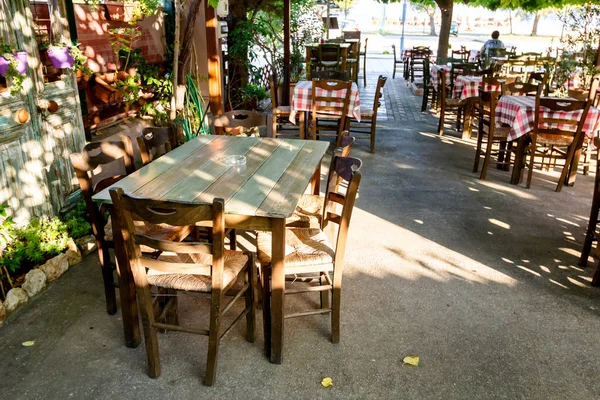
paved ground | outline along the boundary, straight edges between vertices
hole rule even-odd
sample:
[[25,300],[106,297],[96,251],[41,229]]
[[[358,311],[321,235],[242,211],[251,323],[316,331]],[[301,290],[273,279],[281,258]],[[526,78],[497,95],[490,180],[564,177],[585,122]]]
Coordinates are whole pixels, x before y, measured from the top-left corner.
[[[0,355],[1,397],[25,399],[97,399],[232,398],[281,399],[330,398],[349,399],[378,398],[443,399],[591,399],[600,397],[600,345],[597,338],[600,290],[589,286],[592,267],[582,270],[576,266],[590,205],[593,177],[578,175],[576,186],[554,193],[556,174],[535,173],[532,189],[508,184],[509,174],[492,169],[483,183],[472,171],[474,141],[464,142],[451,133],[442,138],[434,134],[436,118],[417,112],[419,99],[412,96],[400,76],[392,81],[390,59],[371,59],[368,68],[370,85],[380,72],[390,76],[385,92],[386,118],[379,126],[376,155],[367,153],[367,141],[358,143],[354,155],[364,160],[364,176],[349,237],[344,284],[341,344],[333,345],[328,341],[328,317],[318,316],[286,321],[284,364],[272,365],[262,356],[262,327],[259,320],[257,343],[249,344],[243,338],[243,325],[231,333],[222,343],[216,387],[203,387],[207,338],[174,333],[159,336],[163,376],[154,380],[147,378],[144,348],[131,349],[124,347],[120,318],[104,313],[101,279],[95,257],[90,257],[65,275],[0,329]],[[194,298],[183,301],[181,320],[189,319],[191,311],[206,310],[206,304]],[[402,365],[402,358],[411,354],[422,357],[418,368]],[[292,308],[317,301],[301,297],[288,299]],[[335,386],[325,389],[319,384],[323,377],[332,377]],[[35,340],[34,347],[22,347],[22,341]]]

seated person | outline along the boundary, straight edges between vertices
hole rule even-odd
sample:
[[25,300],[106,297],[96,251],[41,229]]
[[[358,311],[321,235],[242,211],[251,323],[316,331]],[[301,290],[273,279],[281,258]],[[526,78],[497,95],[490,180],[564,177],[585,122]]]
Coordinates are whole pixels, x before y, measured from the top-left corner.
[[492,48],[496,48],[505,49],[505,46],[502,41],[499,40],[499,31],[494,31],[491,35],[492,39],[487,40],[483,46],[481,50],[481,54],[487,56],[488,56],[488,50]]

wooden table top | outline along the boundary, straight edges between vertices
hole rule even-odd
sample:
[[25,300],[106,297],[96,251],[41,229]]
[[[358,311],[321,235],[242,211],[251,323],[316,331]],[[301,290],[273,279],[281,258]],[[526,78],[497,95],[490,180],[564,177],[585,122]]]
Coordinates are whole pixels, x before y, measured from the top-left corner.
[[[197,202],[211,202],[216,197],[225,199],[225,213],[235,215],[286,218],[292,214],[328,147],[329,142],[291,139],[282,139],[207,135],[199,136],[166,154],[118,182],[93,196],[95,202],[111,204],[109,189],[113,187],[121,187],[125,192],[136,196],[157,199]],[[231,155],[245,155],[247,162],[243,167],[234,167],[227,165],[225,158]]]
[[305,44],[305,47],[311,48],[318,47],[322,44],[333,44],[340,45],[340,48],[348,48],[354,43],[347,42],[343,42],[341,43],[313,43]]

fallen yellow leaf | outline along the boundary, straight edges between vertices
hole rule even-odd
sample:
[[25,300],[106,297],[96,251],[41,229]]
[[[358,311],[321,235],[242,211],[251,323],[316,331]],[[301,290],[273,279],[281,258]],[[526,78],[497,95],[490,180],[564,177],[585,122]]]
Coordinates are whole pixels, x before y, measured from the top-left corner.
[[321,382],[322,386],[326,387],[333,386],[333,382],[332,378],[328,377],[324,378],[323,379]]
[[22,346],[27,347],[33,346],[35,343],[35,341],[26,341],[22,343]]
[[417,367],[419,363],[419,356],[408,356],[403,359],[403,363]]

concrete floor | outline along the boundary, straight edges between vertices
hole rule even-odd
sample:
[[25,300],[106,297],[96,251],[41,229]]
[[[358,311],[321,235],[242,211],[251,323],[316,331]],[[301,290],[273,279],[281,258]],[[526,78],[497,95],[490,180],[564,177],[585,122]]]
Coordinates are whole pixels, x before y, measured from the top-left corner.
[[[558,174],[535,172],[531,190],[509,184],[509,173],[491,169],[487,181],[479,181],[472,169],[474,141],[462,141],[451,129],[443,139],[435,135],[436,118],[416,112],[419,99],[412,97],[401,77],[391,81],[390,61],[369,60],[369,83],[373,83],[380,72],[390,76],[385,93],[387,112],[379,127],[376,154],[367,153],[367,141],[357,143],[352,154],[364,161],[362,184],[351,226],[346,257],[342,306],[342,341],[336,345],[329,343],[329,317],[317,316],[286,321],[284,364],[272,366],[263,355],[262,326],[259,312],[256,344],[245,342],[243,322],[221,343],[217,384],[211,388],[203,386],[207,338],[177,333],[159,335],[163,376],[157,379],[147,378],[144,347],[125,348],[120,317],[106,315],[99,269],[95,255],[86,259],[15,315],[0,330],[0,397],[26,399],[113,399],[119,397],[135,399],[194,398],[306,399],[327,398],[352,399],[600,399],[600,344],[597,338],[600,289],[589,286],[594,264],[582,271],[577,265],[591,202],[593,176],[578,176],[576,186],[553,192]],[[183,299],[180,320],[204,321],[190,313],[206,310],[206,301]],[[316,305],[317,298],[291,297],[287,306]],[[421,356],[419,367],[402,365],[402,358],[409,355]],[[324,377],[332,377],[335,386],[324,389],[320,383]],[[33,347],[22,347],[21,342],[35,340]]]

